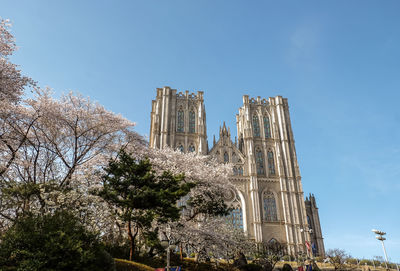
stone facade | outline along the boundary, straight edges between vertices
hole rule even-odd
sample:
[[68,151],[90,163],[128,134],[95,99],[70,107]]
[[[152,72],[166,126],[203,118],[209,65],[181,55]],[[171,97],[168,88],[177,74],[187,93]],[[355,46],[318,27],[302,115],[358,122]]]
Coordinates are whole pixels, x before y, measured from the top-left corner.
[[227,200],[234,208],[232,212],[232,222],[243,229],[248,236],[258,242],[278,241],[287,245],[288,254],[294,255],[310,252],[312,246],[314,249],[314,255],[324,255],[324,247],[319,218],[314,196],[304,202],[304,196],[291,125],[287,99],[280,96],[272,97],[267,99],[243,97],[243,105],[236,116],[238,138],[232,143],[230,131],[225,124],[221,127],[218,141],[213,140],[213,147],[209,150],[207,143],[205,105],[204,107],[203,91],[196,94],[182,93],[168,87],[157,89],[157,97],[152,102],[150,137],[150,146],[154,148],[163,148],[167,146],[186,152],[192,151],[205,155],[213,155],[221,162],[228,162],[234,165],[231,181],[235,184],[236,189]]
[[150,146],[154,148],[163,148],[167,146],[174,148],[180,148],[185,152],[193,150],[200,154],[206,155],[208,150],[207,142],[206,123],[206,117],[203,96],[203,92],[200,91],[196,94],[191,94],[187,91],[184,93],[166,87],[164,88],[158,88],[156,100],[152,101],[151,123],[150,136]]

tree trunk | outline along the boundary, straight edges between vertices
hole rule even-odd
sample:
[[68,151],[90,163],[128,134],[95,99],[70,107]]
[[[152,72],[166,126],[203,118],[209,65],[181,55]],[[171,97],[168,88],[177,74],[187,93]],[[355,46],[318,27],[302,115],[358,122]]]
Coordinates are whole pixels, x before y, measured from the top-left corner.
[[127,229],[128,231],[128,235],[130,242],[130,249],[129,260],[132,261],[134,250],[134,245],[135,237],[132,233],[131,225],[131,221],[128,221]]
[[150,258],[151,256],[151,259],[154,255],[154,247],[150,247],[148,254]]
[[182,242],[180,242],[180,260],[183,261],[183,249]]

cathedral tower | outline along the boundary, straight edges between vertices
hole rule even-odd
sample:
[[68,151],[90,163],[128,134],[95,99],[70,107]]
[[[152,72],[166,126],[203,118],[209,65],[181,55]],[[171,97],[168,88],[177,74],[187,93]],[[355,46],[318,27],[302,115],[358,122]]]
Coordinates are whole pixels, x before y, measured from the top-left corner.
[[157,97],[152,102],[150,137],[150,147],[163,149],[168,146],[186,152],[194,152],[205,155],[211,155],[215,157],[222,163],[233,163],[233,170],[230,181],[235,187],[225,200],[232,208],[229,219],[235,226],[244,230],[248,237],[258,243],[263,242],[278,242],[286,245],[288,254],[295,255],[302,253],[324,256],[324,246],[317,208],[314,196],[304,201],[301,178],[296,153],[287,99],[280,96],[263,99],[259,96],[255,99],[244,94],[243,99],[243,105],[236,116],[238,141],[232,142],[230,129],[224,123],[220,129],[218,141],[213,140],[213,147],[208,152],[206,128],[206,119],[203,95],[200,91],[196,94],[182,93],[168,87],[157,89]]
[[310,243],[310,235],[309,235],[300,173],[296,155],[287,99],[278,96],[266,100],[259,97],[250,99],[246,94],[243,98],[243,106],[239,109],[239,113],[236,117],[239,142],[239,149],[247,159],[245,173],[248,177],[248,191],[250,210],[248,217],[251,217],[252,233],[256,242],[275,240],[286,243],[290,254],[295,254],[306,251],[306,242]]
[[198,90],[197,95],[193,93],[189,94],[189,91],[177,93],[176,89],[172,89],[169,87],[158,88],[156,99],[152,101],[150,137],[150,147],[163,149],[167,146],[186,152],[194,152],[205,155],[208,150],[206,128],[206,117],[203,96],[203,92]]
[[316,200],[313,194],[310,194],[309,197],[306,197],[305,204],[307,216],[307,221],[309,226],[311,230],[311,238],[312,248],[314,256],[325,256],[324,253],[324,246],[319,217],[318,209],[316,204]]

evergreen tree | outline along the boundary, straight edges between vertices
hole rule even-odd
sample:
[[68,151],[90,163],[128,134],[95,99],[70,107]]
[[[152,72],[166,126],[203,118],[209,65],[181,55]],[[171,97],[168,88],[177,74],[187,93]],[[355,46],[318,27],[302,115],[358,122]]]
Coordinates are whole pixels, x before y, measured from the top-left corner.
[[103,188],[99,191],[99,195],[107,202],[116,208],[118,216],[127,224],[127,231],[130,243],[130,261],[135,251],[135,240],[139,232],[145,233],[151,230],[152,222],[165,223],[178,220],[180,216],[180,209],[176,204],[179,199],[189,193],[190,189],[195,185],[192,183],[185,183],[185,178],[183,174],[175,175],[168,171],[164,171],[161,175],[156,175],[153,170],[149,160],[137,160],[125,152],[121,151],[118,160],[111,161],[105,170],[106,174],[103,177]]
[[110,255],[105,252],[99,240],[98,235],[87,231],[84,226],[80,223],[78,218],[66,211],[58,211],[53,214],[37,215],[28,213],[18,218],[15,222],[0,239],[0,270],[27,270],[34,271],[39,270],[44,271],[49,270],[66,270],[70,271],[75,270],[105,270],[110,271],[115,270],[114,262]]

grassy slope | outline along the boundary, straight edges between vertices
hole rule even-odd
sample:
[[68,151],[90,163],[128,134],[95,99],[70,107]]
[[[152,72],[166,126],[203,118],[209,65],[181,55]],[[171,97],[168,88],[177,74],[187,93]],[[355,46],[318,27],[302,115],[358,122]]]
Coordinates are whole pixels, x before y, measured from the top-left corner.
[[[182,262],[178,263],[176,262],[171,264],[172,267],[177,265],[182,266],[183,270],[192,271],[215,271],[230,270],[234,270],[226,264],[222,264],[218,267],[215,266],[215,264],[205,263],[196,263],[193,259],[185,258]],[[160,264],[160,263],[157,259],[152,263],[147,263],[151,265],[151,266],[131,261],[120,259],[115,259],[116,267],[116,271],[150,271],[150,270],[154,271],[154,268],[159,267],[164,267],[164,264]]]
[[131,261],[120,259],[113,259],[115,260],[116,270],[119,271],[154,271],[154,268],[149,266]]

